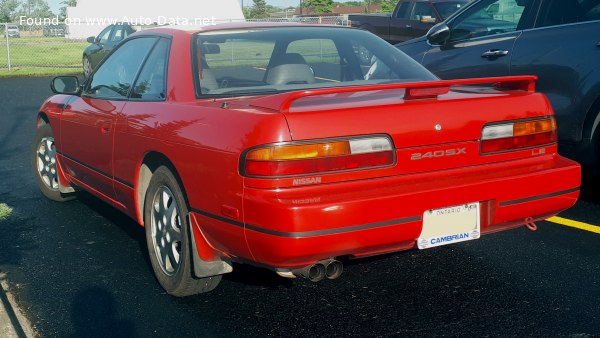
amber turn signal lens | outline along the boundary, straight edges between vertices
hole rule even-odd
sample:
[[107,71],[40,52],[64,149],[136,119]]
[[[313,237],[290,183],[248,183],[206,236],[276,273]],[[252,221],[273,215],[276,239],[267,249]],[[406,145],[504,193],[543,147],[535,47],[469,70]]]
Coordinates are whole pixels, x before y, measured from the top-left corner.
[[348,141],[342,141],[338,142],[333,142],[312,144],[296,145],[285,145],[275,146],[253,150],[248,153],[246,157],[247,160],[266,161],[272,161],[313,158],[318,157],[347,155],[350,154],[350,145]]
[[258,177],[279,177],[305,175],[317,173],[356,170],[393,165],[395,160],[393,144],[388,136],[375,135],[343,139],[315,141],[310,143],[284,143],[276,145],[270,145],[249,150],[243,159],[243,175]]
[[513,131],[513,137],[535,134],[553,131],[556,130],[556,123],[554,119],[550,118],[551,119],[536,120],[532,121],[520,122],[514,124]]

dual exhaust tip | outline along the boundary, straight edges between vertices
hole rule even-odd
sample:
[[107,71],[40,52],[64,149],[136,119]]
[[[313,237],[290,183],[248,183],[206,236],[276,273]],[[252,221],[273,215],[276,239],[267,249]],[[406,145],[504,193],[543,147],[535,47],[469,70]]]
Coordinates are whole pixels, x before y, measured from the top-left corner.
[[315,264],[308,266],[304,268],[291,271],[296,276],[302,276],[313,282],[318,282],[326,278],[329,279],[336,279],[342,275],[343,271],[343,265],[341,262],[334,259],[329,259],[320,261]]

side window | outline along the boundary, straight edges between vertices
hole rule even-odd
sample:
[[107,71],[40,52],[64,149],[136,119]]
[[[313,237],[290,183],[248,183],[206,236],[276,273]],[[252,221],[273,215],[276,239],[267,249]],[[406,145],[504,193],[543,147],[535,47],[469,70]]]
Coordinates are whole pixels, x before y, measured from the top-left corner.
[[425,22],[427,22],[431,21],[431,19],[435,17],[435,16],[432,9],[428,3],[421,2],[417,2],[414,7],[413,12],[410,18],[412,20],[420,21],[423,20],[429,20]]
[[479,2],[468,11],[454,21],[454,26],[451,33],[450,41],[457,41],[474,38],[516,31],[519,26],[520,21],[524,18],[523,14],[527,7],[533,5],[534,1],[530,0],[485,0]]
[[567,2],[555,0],[549,0],[544,3],[536,27],[543,27],[589,21],[600,20],[600,0],[574,0],[570,2]]
[[135,39],[128,41],[109,56],[92,75],[92,77],[85,90],[84,96],[96,98],[111,99],[124,99],[128,97],[133,82],[144,60],[156,41],[157,39],[153,37]]
[[405,1],[401,3],[396,15],[397,18],[408,19],[410,14],[410,3],[409,1]]
[[130,27],[124,27],[123,30],[123,39],[127,38],[130,35],[135,31],[132,31]]
[[296,64],[305,63],[309,65],[313,72],[317,82],[336,82],[341,81],[341,72],[339,67],[334,68],[330,65],[340,65],[340,55],[334,41],[327,39],[306,39],[302,40],[296,40],[289,44],[286,51],[286,55],[291,59],[284,62]]
[[131,98],[135,100],[160,101],[165,99],[166,95],[166,73],[169,47],[170,40],[162,38],[156,45],[145,63],[132,89]]
[[105,44],[109,39],[111,31],[113,27],[114,26],[110,26],[106,28],[98,35],[97,40],[97,42],[101,44]]
[[119,42],[124,39],[124,31],[123,27],[116,27],[115,30],[114,34],[112,36],[111,41],[114,42]]

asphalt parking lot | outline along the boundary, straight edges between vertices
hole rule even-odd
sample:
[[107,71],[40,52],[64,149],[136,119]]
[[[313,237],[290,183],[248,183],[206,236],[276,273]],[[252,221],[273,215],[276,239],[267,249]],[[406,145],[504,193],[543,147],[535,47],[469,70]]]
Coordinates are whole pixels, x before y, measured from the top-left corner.
[[421,251],[415,250],[374,258],[348,262],[340,279],[315,284],[302,279],[288,280],[262,269],[240,265],[234,265],[234,273],[225,276],[218,288],[211,293],[180,299],[167,295],[155,280],[147,256],[143,229],[126,217],[90,195],[82,194],[79,200],[61,204],[46,200],[36,188],[30,165],[30,151],[37,109],[50,93],[48,78],[0,79],[0,202],[12,207],[12,214],[0,221],[0,267],[19,306],[41,337],[185,337],[346,336],[369,337],[410,336],[500,336],[591,337],[600,336],[600,233],[600,193],[597,183],[585,181],[585,196],[576,206],[560,215],[564,220],[539,222],[536,233],[523,228],[485,236],[479,240]]

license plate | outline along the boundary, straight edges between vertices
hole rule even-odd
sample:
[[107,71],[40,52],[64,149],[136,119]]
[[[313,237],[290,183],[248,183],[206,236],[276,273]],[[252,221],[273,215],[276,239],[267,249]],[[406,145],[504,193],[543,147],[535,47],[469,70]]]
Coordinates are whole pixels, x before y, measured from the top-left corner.
[[476,239],[480,237],[480,213],[479,202],[449,207],[429,210],[424,213],[422,231],[417,241],[418,248],[423,249]]

